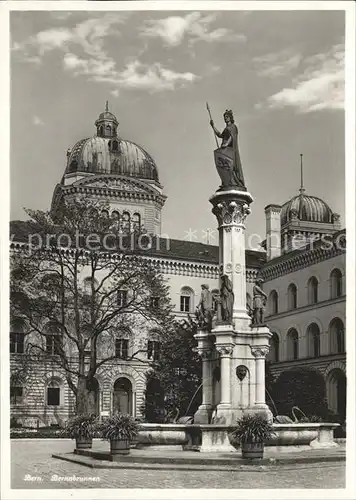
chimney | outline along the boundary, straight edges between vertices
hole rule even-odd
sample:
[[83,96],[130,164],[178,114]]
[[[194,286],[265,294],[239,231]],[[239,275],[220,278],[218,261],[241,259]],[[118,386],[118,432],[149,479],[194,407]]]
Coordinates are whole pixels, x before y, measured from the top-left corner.
[[266,239],[267,261],[269,261],[281,255],[281,225],[280,220],[281,206],[277,205],[271,204],[265,207],[266,223]]

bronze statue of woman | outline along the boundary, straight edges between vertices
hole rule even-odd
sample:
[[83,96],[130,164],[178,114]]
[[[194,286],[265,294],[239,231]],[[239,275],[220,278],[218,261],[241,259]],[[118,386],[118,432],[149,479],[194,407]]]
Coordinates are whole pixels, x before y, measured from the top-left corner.
[[223,116],[226,126],[222,133],[217,130],[212,119],[210,120],[210,124],[213,129],[216,136],[222,139],[221,147],[214,151],[216,167],[222,182],[221,189],[225,190],[233,188],[246,191],[238,145],[238,129],[234,122],[233,114],[231,110],[226,110]]

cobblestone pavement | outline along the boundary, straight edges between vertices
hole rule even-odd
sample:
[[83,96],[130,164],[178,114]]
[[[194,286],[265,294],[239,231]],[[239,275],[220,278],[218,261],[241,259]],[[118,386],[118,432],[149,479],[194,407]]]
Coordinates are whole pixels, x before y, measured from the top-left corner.
[[72,451],[74,447],[74,442],[67,440],[17,440],[11,442],[11,487],[28,489],[77,488],[187,488],[284,488],[345,488],[345,466],[343,462],[334,463],[289,465],[275,467],[265,470],[227,472],[229,471],[193,471],[143,470],[114,470],[92,469],[87,467],[52,458],[52,453],[63,453]]

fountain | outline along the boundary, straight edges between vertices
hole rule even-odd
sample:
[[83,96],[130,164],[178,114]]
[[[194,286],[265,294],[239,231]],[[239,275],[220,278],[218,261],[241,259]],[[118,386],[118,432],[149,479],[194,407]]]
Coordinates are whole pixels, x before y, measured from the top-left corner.
[[[215,162],[222,184],[209,200],[213,207],[212,211],[217,218],[219,234],[219,255],[220,295],[213,297],[207,285],[202,285],[202,295],[196,315],[199,326],[196,336],[197,350],[202,360],[202,402],[194,416],[194,424],[169,424],[163,425],[143,424],[139,439],[140,445],[149,444],[158,446],[164,442],[181,446],[185,449],[195,449],[208,452],[235,451],[235,447],[230,441],[229,436],[237,419],[245,413],[261,413],[272,423],[273,416],[265,400],[265,359],[269,349],[269,341],[272,335],[268,327],[263,320],[263,309],[266,296],[259,281],[255,283],[252,321],[247,311],[246,296],[245,229],[245,221],[250,212],[250,205],[254,200],[245,185],[237,142],[237,129],[234,123],[232,112],[227,110],[224,114],[226,126],[221,135],[210,120],[215,135],[222,138],[222,144],[214,152]],[[324,447],[337,446],[333,439],[333,430],[339,425],[335,423],[300,423],[287,420],[282,423],[274,422],[275,436],[267,445],[279,450],[294,447]],[[221,398],[217,405],[213,381],[213,370],[219,363],[221,376],[220,380]],[[217,306],[217,316],[213,318],[213,299]]]

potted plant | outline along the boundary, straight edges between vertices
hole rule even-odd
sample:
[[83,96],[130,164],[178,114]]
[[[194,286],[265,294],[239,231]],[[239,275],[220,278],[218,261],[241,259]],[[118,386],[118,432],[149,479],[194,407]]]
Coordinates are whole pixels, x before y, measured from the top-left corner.
[[82,414],[74,417],[69,420],[65,426],[64,433],[73,439],[76,439],[76,450],[90,449],[92,446],[92,439],[95,434],[97,427],[97,417],[93,414]]
[[105,419],[100,426],[101,436],[105,439],[110,441],[110,452],[112,456],[121,455],[125,455],[130,453],[130,443],[137,435],[139,431],[139,424],[131,415],[120,413],[118,413]]
[[261,414],[247,414],[242,416],[242,418],[237,421],[237,426],[232,435],[235,439],[239,441],[241,445],[242,455],[243,458],[252,459],[262,459],[264,451],[264,443],[270,439],[274,434],[272,425],[267,420],[265,416]]

